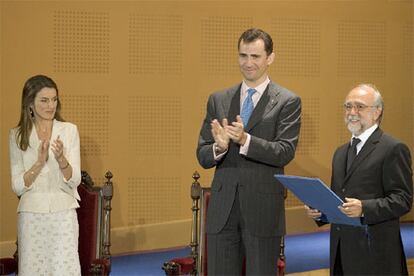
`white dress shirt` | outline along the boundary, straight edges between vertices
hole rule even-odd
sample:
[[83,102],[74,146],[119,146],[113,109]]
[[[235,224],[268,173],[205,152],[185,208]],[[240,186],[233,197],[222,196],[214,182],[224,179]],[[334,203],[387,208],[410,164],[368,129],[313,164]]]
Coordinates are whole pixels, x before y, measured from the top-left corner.
[[378,124],[374,124],[374,125],[367,129],[362,133],[358,136],[352,136],[351,140],[351,142],[353,137],[357,138],[361,140],[357,145],[356,147],[357,153],[358,154],[368,139],[372,134],[378,127]]
[[[240,108],[242,108],[244,100],[246,99],[247,95],[247,90],[251,88],[255,89],[256,91],[257,92],[252,95],[252,99],[254,107],[256,107],[256,106],[264,92],[268,85],[270,81],[271,80],[267,77],[265,81],[256,87],[248,87],[244,80],[241,87],[241,99]],[[247,155],[248,150],[251,138],[250,134],[246,133],[247,137],[245,143],[240,148],[240,149],[239,153],[243,155]]]

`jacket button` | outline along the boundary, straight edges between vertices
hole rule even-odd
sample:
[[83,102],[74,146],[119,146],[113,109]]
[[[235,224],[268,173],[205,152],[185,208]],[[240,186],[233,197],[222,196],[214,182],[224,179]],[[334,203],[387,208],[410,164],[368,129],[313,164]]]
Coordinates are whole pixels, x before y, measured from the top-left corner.
[[345,192],[346,189],[344,188],[343,187],[342,192]]

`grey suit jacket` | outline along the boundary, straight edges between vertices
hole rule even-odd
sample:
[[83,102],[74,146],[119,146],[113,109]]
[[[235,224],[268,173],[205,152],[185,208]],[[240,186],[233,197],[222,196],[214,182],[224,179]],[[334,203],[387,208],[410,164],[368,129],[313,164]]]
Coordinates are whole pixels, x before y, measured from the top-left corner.
[[368,139],[352,164],[350,171],[346,175],[346,159],[349,143],[338,148],[333,157],[333,168],[331,188],[341,198],[357,198],[362,201],[364,217],[362,221],[365,227],[356,227],[332,224],[331,229],[331,272],[336,258],[337,249],[340,243],[343,270],[346,275],[407,275],[407,270],[399,226],[399,218],[411,209],[413,197],[413,184],[410,152],[407,146],[396,139],[384,133],[379,127]]
[[216,167],[215,173],[211,188],[212,192],[207,215],[207,233],[218,233],[224,226],[230,213],[237,188],[239,193],[241,213],[248,229],[254,235],[266,237],[285,235],[284,187],[274,179],[274,174],[282,174],[285,166],[294,158],[295,150],[298,142],[301,119],[301,103],[300,98],[288,90],[271,81],[256,106],[245,129],[251,135],[251,139],[247,156],[239,155],[240,145],[231,142],[225,156],[220,161],[215,161],[212,148],[214,143],[210,124],[213,119],[217,119],[221,122],[223,118],[227,118],[230,122],[236,121],[236,117],[240,112],[240,84],[227,90],[215,93],[209,97],[206,117],[201,128],[197,151],[197,157],[202,168],[209,168]]

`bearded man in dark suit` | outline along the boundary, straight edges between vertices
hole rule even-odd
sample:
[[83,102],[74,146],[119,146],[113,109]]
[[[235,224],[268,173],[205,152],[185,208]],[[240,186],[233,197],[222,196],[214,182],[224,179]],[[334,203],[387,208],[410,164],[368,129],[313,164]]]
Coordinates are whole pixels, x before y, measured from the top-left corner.
[[273,44],[271,37],[261,29],[249,29],[242,34],[238,42],[240,70],[244,78],[242,83],[228,89],[210,95],[207,106],[207,113],[200,132],[197,155],[200,164],[205,168],[216,167],[211,189],[211,197],[207,214],[207,226],[208,275],[241,275],[242,259],[246,256],[246,271],[248,275],[276,275],[281,236],[285,233],[284,187],[274,179],[274,174],[283,174],[285,166],[293,159],[298,141],[301,115],[301,101],[297,95],[269,80],[267,73],[268,67],[274,61]]
[[[410,149],[405,144],[385,133],[379,128],[384,108],[382,97],[378,90],[372,84],[361,84],[351,90],[345,100],[345,122],[352,135],[352,142],[341,146],[336,151],[333,158],[332,169],[331,189],[345,202],[340,208],[343,213],[350,217],[359,217],[364,227],[331,224],[330,247],[330,263],[331,275],[408,275],[406,260],[401,237],[399,218],[411,210],[413,198],[413,185]],[[323,215],[317,210],[307,207],[309,216],[323,224]]]

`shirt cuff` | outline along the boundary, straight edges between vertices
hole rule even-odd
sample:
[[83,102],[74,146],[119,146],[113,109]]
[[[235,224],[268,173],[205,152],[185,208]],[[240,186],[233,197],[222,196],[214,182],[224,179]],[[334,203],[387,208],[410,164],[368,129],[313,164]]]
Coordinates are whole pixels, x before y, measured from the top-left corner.
[[217,154],[219,153],[216,152],[216,148],[217,146],[215,142],[213,145],[213,150],[214,160],[217,161],[221,159],[227,152],[227,150],[222,153]]
[[23,185],[23,193],[28,191],[32,190],[34,182],[33,182],[30,184],[31,185],[27,187],[26,185]]
[[248,152],[249,146],[251,139],[251,135],[247,133],[246,134],[247,137],[245,142],[243,146],[241,146],[239,152],[241,155],[245,155],[246,156]]

